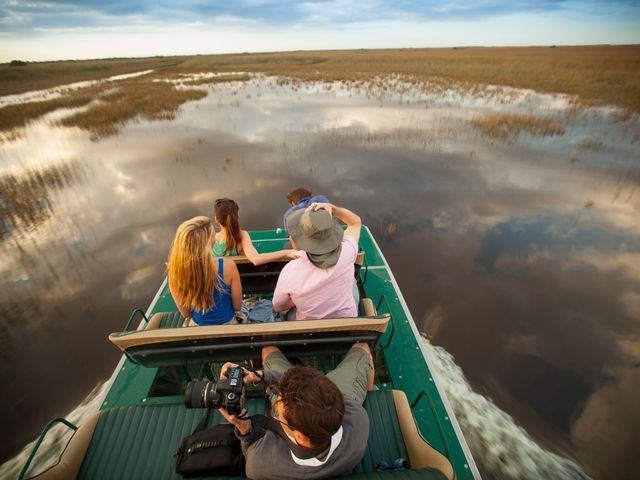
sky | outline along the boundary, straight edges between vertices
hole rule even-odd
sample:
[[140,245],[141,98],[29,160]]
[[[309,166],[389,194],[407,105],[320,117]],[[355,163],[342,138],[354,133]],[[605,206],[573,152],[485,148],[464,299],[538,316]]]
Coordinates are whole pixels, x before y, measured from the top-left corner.
[[29,61],[167,55],[327,49],[440,47],[613,44],[640,44],[640,0],[520,0],[506,1],[484,0],[424,1],[406,0],[312,0],[308,1],[272,0],[0,0],[0,63],[16,59]]

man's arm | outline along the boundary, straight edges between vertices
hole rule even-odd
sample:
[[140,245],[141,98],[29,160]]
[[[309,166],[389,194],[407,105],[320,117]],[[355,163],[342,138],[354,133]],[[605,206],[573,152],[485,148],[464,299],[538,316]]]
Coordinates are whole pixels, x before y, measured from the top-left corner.
[[288,285],[289,284],[287,270],[292,264],[290,263],[284,267],[279,276],[272,298],[272,307],[275,312],[284,312],[295,306],[290,295]]
[[289,310],[295,306],[295,305],[292,301],[288,295],[278,298],[274,295],[272,302],[272,307],[274,311],[278,313],[285,312]]
[[345,235],[350,235],[356,240],[356,244],[359,241],[361,226],[362,225],[361,218],[350,210],[327,203],[314,203],[307,207],[316,210],[324,209],[347,225],[347,229],[345,231]]

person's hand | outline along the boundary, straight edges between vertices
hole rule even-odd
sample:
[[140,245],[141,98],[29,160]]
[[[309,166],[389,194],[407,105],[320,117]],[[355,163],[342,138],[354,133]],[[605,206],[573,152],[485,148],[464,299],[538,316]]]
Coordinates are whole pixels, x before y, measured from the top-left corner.
[[[243,371],[243,382],[246,384],[256,384],[262,381],[255,373],[250,371],[243,367],[241,367]],[[229,368],[236,368],[240,366],[231,362],[227,362],[222,366],[220,375],[220,379],[224,379],[228,377],[226,377],[226,373]]]
[[[237,417],[239,416],[229,414],[224,407],[220,407],[218,410],[220,413],[229,423],[234,425],[238,431],[240,435],[246,435],[251,432],[252,426],[250,419],[242,419]],[[243,410],[240,415],[244,415],[247,411]]]
[[333,205],[329,203],[313,202],[308,208],[307,206],[307,210],[311,210],[316,211],[323,209],[329,212],[330,215],[332,215],[333,207]]
[[[245,384],[256,384],[261,382],[262,381],[260,377],[254,373],[245,369],[243,369],[245,373],[244,379],[243,379]],[[264,376],[264,371],[260,371],[260,375]]]
[[299,258],[299,252],[295,250],[291,249],[287,250],[283,250],[284,254],[283,256],[285,259],[292,260]]
[[231,362],[227,362],[222,366],[220,374],[220,380],[227,378],[226,374],[229,368],[236,368],[240,366],[236,364]]

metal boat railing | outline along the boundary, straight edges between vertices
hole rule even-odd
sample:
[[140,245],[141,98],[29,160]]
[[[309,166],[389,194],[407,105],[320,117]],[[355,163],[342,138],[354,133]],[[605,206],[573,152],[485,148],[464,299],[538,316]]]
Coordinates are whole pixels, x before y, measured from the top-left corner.
[[18,480],[23,480],[37,452],[45,437],[48,432],[55,424],[59,423],[63,424],[68,427],[75,432],[78,428],[77,426],[71,423],[65,419],[59,417],[50,421],[45,427],[41,433],[24,466],[19,475]]

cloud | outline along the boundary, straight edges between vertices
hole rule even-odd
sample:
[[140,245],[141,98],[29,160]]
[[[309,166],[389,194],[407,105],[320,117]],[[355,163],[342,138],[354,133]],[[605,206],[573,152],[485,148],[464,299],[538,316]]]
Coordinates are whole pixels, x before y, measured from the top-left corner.
[[[158,55],[183,55],[271,51],[376,48],[451,47],[465,45],[500,46],[606,44],[640,43],[637,25],[640,20],[640,4],[623,0],[591,0],[579,1],[555,0],[503,2],[488,0],[439,2],[434,0],[389,2],[380,0],[315,0],[304,2],[289,0],[241,0],[230,2],[202,0],[146,0],[116,1],[80,0],[44,1],[0,0],[0,41],[4,42],[0,62],[20,59],[31,61],[119,57],[142,57]],[[545,26],[544,35],[540,31],[540,24]]]
[[264,26],[325,25],[347,25],[365,22],[407,20],[420,22],[441,21],[478,21],[490,18],[513,14],[560,12],[567,15],[609,15],[622,14],[639,16],[640,8],[635,1],[621,0],[610,2],[600,0],[580,1],[554,0],[505,2],[493,0],[459,1],[442,2],[437,0],[420,1],[408,0],[389,2],[378,0],[364,0],[357,2],[346,0],[316,0],[304,2],[289,0],[241,0],[229,2],[198,0],[186,0],[179,2],[171,0],[141,0],[127,1],[77,0],[21,2],[14,0],[0,0],[0,25],[5,33],[32,33],[37,30],[70,29],[80,26],[105,27],[119,25],[135,26],[142,24],[154,24],[158,25],[191,22],[215,23],[225,19],[241,19],[247,23],[256,22]]

